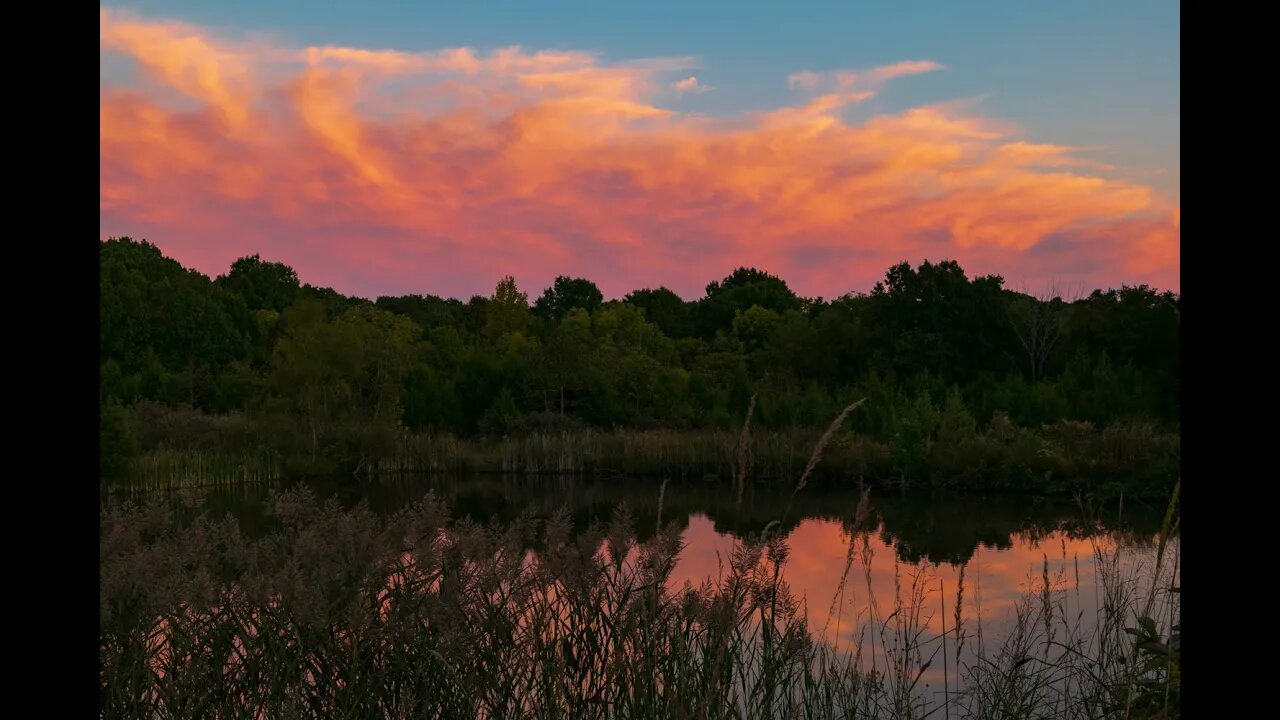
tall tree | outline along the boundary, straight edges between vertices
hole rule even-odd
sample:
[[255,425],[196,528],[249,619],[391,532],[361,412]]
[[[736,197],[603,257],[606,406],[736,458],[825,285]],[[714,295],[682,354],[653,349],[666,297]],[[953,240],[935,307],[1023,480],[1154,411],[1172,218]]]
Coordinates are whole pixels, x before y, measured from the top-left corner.
[[634,291],[625,296],[624,302],[635,306],[643,310],[645,317],[659,327],[664,334],[674,339],[679,339],[692,336],[695,331],[690,303],[685,302],[679,295],[664,286],[654,289],[643,289]]
[[936,264],[926,261],[915,269],[904,262],[887,271],[885,280],[877,283],[872,292],[875,325],[881,347],[899,373],[910,375],[924,371],[943,372],[952,380],[969,381],[982,371],[993,371],[1006,362],[1005,352],[1011,339],[1004,308],[1002,294],[1003,278],[993,275],[975,277],[971,282],[957,262],[948,260]]
[[513,277],[507,276],[499,281],[485,309],[485,326],[487,334],[492,338],[498,338],[508,333],[522,332],[529,324],[529,307],[527,294],[520,292]]
[[600,307],[603,302],[603,295],[597,286],[589,280],[561,275],[557,277],[552,286],[546,289],[534,305],[534,313],[540,317],[557,321],[563,318],[574,308],[581,308],[590,314]]
[[1021,363],[1014,363],[1026,371],[1030,383],[1036,383],[1044,379],[1047,366],[1065,332],[1068,304],[1054,291],[1043,297],[1036,297],[1024,294],[1017,294],[1006,302],[1006,315],[1021,348]]
[[722,280],[709,283],[706,288],[706,296],[697,303],[695,310],[698,333],[705,338],[709,338],[719,331],[730,331],[735,314],[755,306],[781,314],[791,310],[801,309],[804,303],[787,285],[781,278],[757,269],[741,267]]
[[591,319],[583,308],[573,308],[548,336],[531,370],[529,381],[536,395],[541,396],[544,409],[557,411],[561,415],[576,406],[577,396],[589,386],[589,375],[594,357],[594,344],[591,332]]
[[142,397],[119,398],[126,401],[145,399],[182,403],[205,408],[211,407],[216,377],[224,366],[247,358],[258,326],[239,296],[225,291],[203,275],[163,256],[155,245],[121,237],[100,243],[100,361],[118,380],[117,387],[138,389]]
[[262,261],[257,254],[235,260],[227,274],[218,278],[215,282],[222,287],[241,296],[251,310],[269,310],[281,312],[293,303],[301,288],[296,272],[284,263]]
[[[367,305],[354,307],[333,321],[326,320],[319,302],[304,298],[287,310],[282,321],[286,329],[277,347],[270,386],[288,410],[301,420],[306,433],[313,462],[330,444],[346,445],[342,454],[364,456],[369,442],[384,442],[399,429],[402,417],[401,403],[404,383],[421,330],[409,320]],[[348,430],[358,430],[358,437],[347,436]]]

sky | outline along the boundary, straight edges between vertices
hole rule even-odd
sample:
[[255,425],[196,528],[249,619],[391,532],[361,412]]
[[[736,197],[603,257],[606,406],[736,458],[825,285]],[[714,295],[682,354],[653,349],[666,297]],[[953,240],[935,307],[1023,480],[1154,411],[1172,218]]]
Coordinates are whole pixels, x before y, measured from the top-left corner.
[[1143,283],[1178,291],[1180,228],[1179,184],[1180,20],[1176,2],[976,3],[761,3],[415,2],[235,2],[134,2],[100,6],[100,236],[146,238],[179,262],[216,277],[244,254],[287,263],[307,282],[366,297],[415,293],[462,297],[487,293],[508,273],[533,296],[559,275],[591,278],[611,298],[639,288],[667,286],[689,300],[740,265],[780,274],[801,295],[829,297],[869,289],[893,263],[956,259],[971,274],[1000,274],[1011,288],[1042,294]]

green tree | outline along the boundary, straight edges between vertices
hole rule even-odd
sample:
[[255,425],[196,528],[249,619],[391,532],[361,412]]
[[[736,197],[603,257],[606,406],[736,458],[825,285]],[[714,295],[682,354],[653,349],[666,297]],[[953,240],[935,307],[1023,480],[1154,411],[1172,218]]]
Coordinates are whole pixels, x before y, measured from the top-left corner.
[[[818,427],[840,409],[843,397],[868,397],[867,405],[850,420],[860,434],[886,447],[886,462],[907,478],[927,471],[949,482],[993,439],[1012,442],[1005,424],[1020,424],[1017,456],[1031,458],[1042,426],[1066,419],[1090,421],[1098,430],[1119,423],[1177,428],[1180,384],[1180,296],[1143,286],[1101,290],[1074,301],[1034,298],[1004,289],[1000,276],[969,277],[955,261],[893,266],[870,294],[849,294],[828,302],[800,298],[778,277],[747,267],[708,285],[705,298],[689,304],[667,288],[638,290],[608,303],[588,279],[560,276],[533,308],[509,276],[491,294],[464,301],[427,295],[380,297],[376,303],[303,283],[287,265],[242,257],[217,281],[184,267],[147,242],[123,238],[100,242],[100,390],[103,473],[121,472],[134,448],[186,443],[189,427],[164,418],[205,418],[200,422],[277,439],[293,461],[313,460],[312,471],[352,466],[387,452],[402,428],[470,434],[550,426],[739,428],[752,395],[759,395],[752,424],[763,429]],[[234,413],[248,417],[209,419],[203,413]]]
[[543,319],[559,320],[567,315],[572,309],[579,308],[585,310],[589,314],[599,308],[603,302],[603,295],[597,286],[589,280],[564,276],[558,276],[551,287],[547,288],[535,304],[533,309],[535,314]]
[[282,319],[287,329],[277,346],[270,387],[290,413],[302,422],[313,463],[325,452],[340,461],[360,461],[377,445],[385,445],[401,427],[403,387],[421,330],[407,319],[367,305],[354,307],[333,321],[325,320],[322,307],[316,301],[303,299],[290,308]]
[[498,282],[493,295],[485,308],[485,328],[488,336],[495,339],[509,333],[522,332],[527,328],[530,318],[527,294],[520,292],[513,277],[507,276]]
[[1002,288],[1004,280],[998,276],[981,276],[970,281],[956,261],[944,261],[936,264],[925,261],[915,270],[907,262],[894,266],[872,290],[873,320],[882,357],[890,358],[894,370],[905,376],[931,371],[943,371],[948,379],[970,382],[982,371],[1007,371],[1016,340],[1007,321]]
[[214,281],[220,286],[241,296],[250,309],[281,312],[295,301],[301,288],[296,272],[290,266],[276,262],[263,262],[256,253],[255,255],[240,258],[233,263],[228,273]]
[[137,449],[136,441],[130,428],[126,411],[114,399],[100,404],[99,474],[104,478],[115,478],[124,474]]
[[554,410],[563,416],[567,409],[576,408],[578,396],[589,387],[589,374],[591,370],[595,345],[592,337],[591,320],[586,310],[574,307],[548,336],[531,371],[529,383],[533,393],[541,398],[544,410]]
[[146,399],[210,408],[217,376],[228,363],[247,359],[254,343],[257,326],[241,298],[218,287],[205,276],[163,256],[155,245],[122,237],[100,243],[100,365],[113,363],[114,387],[135,389],[139,395],[117,398],[125,402]]
[[694,312],[697,330],[700,336],[709,338],[719,331],[729,331],[736,314],[755,306],[781,314],[791,310],[801,309],[805,304],[787,285],[781,278],[753,268],[739,268],[721,281],[712,281],[706,288],[706,295],[695,307]]
[[695,330],[690,305],[666,287],[660,287],[656,289],[644,289],[634,291],[625,296],[624,302],[639,308],[644,312],[646,319],[658,326],[663,333],[674,340],[692,336]]
[[734,319],[732,327],[734,336],[746,352],[751,353],[761,349],[774,331],[782,322],[782,318],[777,312],[763,308],[758,305],[754,305],[746,310],[737,312]]
[[448,327],[457,327],[462,324],[463,304],[460,300],[442,298],[432,295],[407,295],[398,297],[383,296],[378,298],[375,305],[381,309],[408,317],[425,330],[429,330]]

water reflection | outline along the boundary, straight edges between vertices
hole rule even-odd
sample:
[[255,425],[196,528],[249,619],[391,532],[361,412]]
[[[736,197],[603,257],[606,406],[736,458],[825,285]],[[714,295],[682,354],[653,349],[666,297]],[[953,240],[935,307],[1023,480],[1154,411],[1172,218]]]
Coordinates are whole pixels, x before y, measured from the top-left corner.
[[[972,496],[908,495],[871,491],[873,522],[880,549],[907,563],[965,564],[981,551],[1014,551],[1019,544],[1051,542],[1060,535],[1067,539],[1112,538],[1130,544],[1146,544],[1158,532],[1164,508],[1130,502],[1097,507],[1070,500],[1020,496]],[[594,521],[607,522],[623,503],[636,519],[638,538],[644,540],[656,534],[660,486],[651,479],[610,478],[440,475],[362,483],[345,479],[318,479],[305,482],[322,497],[333,497],[348,508],[363,500],[379,515],[390,514],[422,498],[429,490],[447,503],[455,515],[484,523],[508,523],[527,510],[545,518],[566,507],[576,527],[584,528]],[[731,487],[723,483],[671,480],[662,493],[662,524],[674,523],[692,534],[685,538],[693,553],[708,537],[695,518],[701,516],[715,533],[739,538],[754,537],[774,523],[773,531],[790,535],[811,520],[850,531],[860,497],[857,488],[809,487],[797,494],[779,486],[749,486],[739,502]],[[204,509],[216,514],[232,513],[246,533],[257,536],[268,529],[262,502],[279,486],[250,485],[196,492]],[[807,530],[793,541],[799,543],[797,555],[826,552],[823,548],[836,547],[842,558],[846,543],[829,532],[812,535]],[[122,502],[124,495],[109,494],[104,503]]]
[[[1088,635],[1102,601],[1100,575],[1109,572],[1142,586],[1150,575],[1151,552],[1118,552],[1151,543],[1161,518],[1154,508],[1100,508],[1028,498],[875,497],[867,504],[857,490],[809,488],[797,495],[778,488],[758,487],[746,491],[740,502],[730,487],[707,483],[669,483],[661,493],[653,482],[613,480],[437,477],[375,484],[314,483],[318,495],[335,497],[346,507],[363,501],[377,514],[391,514],[431,491],[448,503],[454,516],[504,524],[527,512],[546,518],[566,507],[576,530],[611,518],[626,504],[641,540],[653,537],[660,525],[678,527],[682,549],[667,584],[673,592],[723,577],[736,547],[765,533],[783,539],[789,551],[783,579],[796,597],[811,632],[835,648],[860,648],[861,669],[887,673],[895,665],[920,669],[921,694],[949,692],[964,684],[957,667],[972,665],[1010,634],[1023,602],[1044,602],[1046,618],[1060,618],[1063,626],[1046,627],[1044,638],[1071,631]],[[232,513],[245,535],[263,535],[272,526],[263,504],[268,488],[241,488],[203,494],[191,512]]]
[[[913,613],[907,632],[920,632],[919,645],[929,649],[944,632],[950,634],[948,655],[959,651],[958,660],[971,664],[994,638],[1005,639],[1017,617],[1017,604],[1029,596],[1042,597],[1056,606],[1053,614],[1086,634],[1098,612],[1102,583],[1098,573],[1113,569],[1140,586],[1150,575],[1150,553],[1117,553],[1117,549],[1132,547],[1132,539],[1120,540],[1104,531],[1081,537],[1078,529],[1018,531],[993,536],[991,530],[939,532],[946,542],[905,550],[885,523],[873,532],[851,534],[845,522],[822,518],[805,518],[785,535],[791,551],[784,577],[799,598],[811,628],[835,647],[870,647],[869,662],[886,662],[880,630],[895,613]],[[722,572],[738,538],[719,530],[712,518],[700,513],[691,516],[683,535],[685,546],[672,583],[695,585]],[[924,675],[925,682],[943,685],[944,665],[941,660]],[[914,556],[947,558],[941,564]]]

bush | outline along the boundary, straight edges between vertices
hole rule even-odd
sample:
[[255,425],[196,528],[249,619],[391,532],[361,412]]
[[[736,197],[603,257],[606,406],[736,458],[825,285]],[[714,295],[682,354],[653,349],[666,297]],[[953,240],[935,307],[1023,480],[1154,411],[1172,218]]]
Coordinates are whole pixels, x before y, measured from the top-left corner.
[[128,414],[117,402],[105,402],[100,405],[99,473],[101,478],[117,478],[124,474],[137,451],[137,443],[130,425]]

